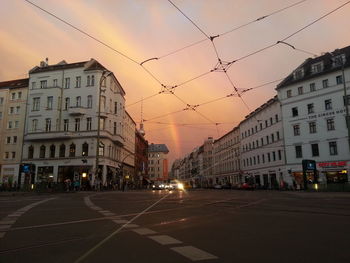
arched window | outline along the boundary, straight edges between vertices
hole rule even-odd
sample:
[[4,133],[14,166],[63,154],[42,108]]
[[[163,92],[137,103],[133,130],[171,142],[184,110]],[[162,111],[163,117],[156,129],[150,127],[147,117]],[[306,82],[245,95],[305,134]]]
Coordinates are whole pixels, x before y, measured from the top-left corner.
[[45,154],[46,148],[43,144],[40,148],[40,151],[39,158],[45,158]]
[[66,148],[65,144],[61,144],[60,146],[59,153],[59,157],[65,157],[65,154]]
[[85,142],[82,146],[82,156],[88,156],[88,153],[89,147],[88,143]]
[[99,144],[99,156],[104,156],[105,146],[101,141]]
[[28,159],[33,159],[34,155],[34,148],[32,145],[28,147]]
[[90,96],[87,96],[87,108],[92,108],[92,103],[93,103],[92,99],[92,95],[88,95]]
[[55,145],[51,145],[50,148],[50,158],[55,158],[55,149],[56,149]]
[[76,146],[73,142],[70,146],[69,151],[69,157],[75,157],[76,150]]

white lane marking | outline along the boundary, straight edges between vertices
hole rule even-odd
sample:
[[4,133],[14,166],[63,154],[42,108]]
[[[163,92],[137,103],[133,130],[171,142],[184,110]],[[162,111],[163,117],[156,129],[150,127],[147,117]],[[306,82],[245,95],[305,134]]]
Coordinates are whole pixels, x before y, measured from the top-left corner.
[[75,261],[75,263],[77,263],[81,262],[85,259],[97,249],[106,242],[122,230],[125,226],[126,225],[131,223],[139,217],[146,213],[149,210],[153,207],[155,206],[164,199],[169,196],[169,193],[165,195],[157,201],[142,211],[137,215],[131,219],[125,224],[120,227],[108,236],[93,247]]
[[[2,223],[0,223],[0,229],[5,230],[5,229],[7,230],[11,228],[12,224],[13,224],[16,222],[18,216],[19,217],[26,212],[32,208],[39,205],[43,203],[57,198],[48,198],[31,204],[21,208],[17,210],[11,214],[7,215],[7,218],[2,220]],[[0,238],[2,238],[5,236],[6,232],[0,232]],[[11,222],[11,224],[5,224],[5,222]]]
[[17,220],[6,220],[2,219],[4,220],[0,221],[0,225],[14,224],[16,221]]
[[182,242],[167,235],[158,235],[156,236],[147,236],[151,239],[157,242],[162,245],[179,244],[183,243]]
[[143,235],[157,234],[156,233],[156,232],[150,229],[146,228],[139,228],[131,230],[138,234]]
[[123,227],[126,228],[135,228],[140,226],[136,224],[135,224],[127,224]]
[[7,225],[0,225],[0,230],[5,230],[10,228],[11,226],[11,224]]
[[108,210],[102,210],[98,212],[105,213],[110,213],[110,211]]
[[103,215],[108,216],[114,216],[117,214],[110,212],[108,213],[102,213]]
[[182,247],[175,247],[169,248],[172,250],[182,255],[183,256],[188,258],[193,261],[207,260],[210,259],[217,259],[218,257],[204,251],[195,247],[191,246],[184,246]]

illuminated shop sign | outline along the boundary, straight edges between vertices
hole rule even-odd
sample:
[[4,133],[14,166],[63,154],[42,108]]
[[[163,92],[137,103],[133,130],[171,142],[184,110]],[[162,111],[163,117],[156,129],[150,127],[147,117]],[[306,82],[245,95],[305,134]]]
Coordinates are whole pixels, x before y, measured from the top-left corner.
[[324,162],[318,163],[318,166],[321,167],[341,167],[346,166],[347,162],[345,161],[339,161],[337,162]]

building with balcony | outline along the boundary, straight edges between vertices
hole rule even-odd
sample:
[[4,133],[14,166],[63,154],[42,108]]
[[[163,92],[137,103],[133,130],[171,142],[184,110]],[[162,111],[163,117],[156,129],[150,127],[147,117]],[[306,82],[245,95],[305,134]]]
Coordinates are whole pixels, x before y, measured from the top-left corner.
[[[349,128],[346,124],[346,119],[349,114],[350,92],[349,88],[350,78],[350,45],[315,58],[309,58],[284,79],[277,87],[278,97],[281,104],[283,120],[284,140],[286,155],[286,166],[298,188],[303,186],[302,159],[315,160],[319,175],[318,181],[323,184],[340,184],[349,182],[350,158],[350,147]],[[312,174],[308,174],[308,181],[315,181]]]
[[22,156],[23,134],[25,123],[25,114],[29,79],[19,79],[4,82],[0,82],[0,127],[1,131],[0,136],[0,185],[5,188],[8,187],[14,187],[24,183],[29,183],[29,177],[22,176],[20,169],[20,167]]
[[107,186],[116,180],[116,168],[121,165],[123,147],[125,143],[123,127],[124,117],[125,92],[113,73],[109,71],[95,59],[88,61],[73,63],[68,63],[64,61],[54,65],[49,65],[47,60],[29,71],[29,85],[26,114],[26,123],[24,133],[23,162],[35,165],[35,182],[61,182],[79,180],[86,186],[102,185]]

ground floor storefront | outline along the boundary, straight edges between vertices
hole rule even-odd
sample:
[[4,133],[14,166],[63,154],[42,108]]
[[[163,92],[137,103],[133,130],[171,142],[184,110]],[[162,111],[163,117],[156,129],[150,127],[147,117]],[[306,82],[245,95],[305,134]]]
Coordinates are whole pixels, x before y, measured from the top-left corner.
[[247,171],[243,171],[242,175],[243,179],[243,182],[248,184],[253,185],[257,188],[264,189],[290,189],[292,186],[292,180],[291,176],[287,172],[285,166],[278,166],[276,167],[272,167],[260,169],[251,170]]

